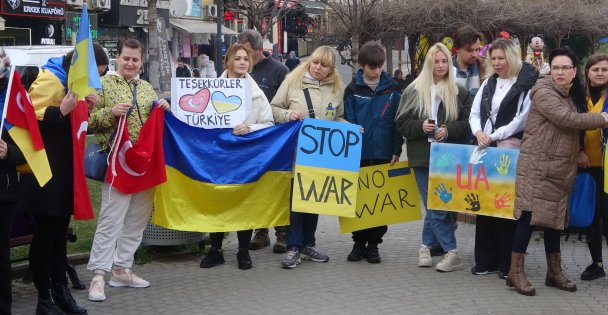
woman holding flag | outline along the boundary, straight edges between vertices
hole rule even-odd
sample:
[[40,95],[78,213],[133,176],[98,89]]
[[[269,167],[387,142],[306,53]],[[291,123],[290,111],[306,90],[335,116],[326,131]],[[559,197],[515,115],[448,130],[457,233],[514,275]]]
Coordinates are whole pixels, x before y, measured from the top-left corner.
[[[71,51],[66,56],[50,58],[30,88],[29,95],[35,110],[41,135],[53,176],[42,188],[32,173],[23,173],[21,177],[23,187],[21,198],[23,211],[33,214],[35,220],[33,238],[29,251],[30,267],[38,295],[37,314],[86,314],[87,310],[77,305],[68,288],[66,276],[66,231],[70,222],[70,217],[74,214],[75,218],[92,218],[92,209],[80,208],[75,200],[75,183],[79,180],[84,181],[84,174],[79,178],[74,177],[76,166],[73,154],[75,149],[72,124],[75,113],[84,113],[85,122],[87,110],[97,103],[97,97],[93,92],[85,97],[87,105],[81,104],[70,86],[68,78],[75,51]],[[97,67],[96,77],[107,68],[109,61],[104,49],[95,43],[92,47]],[[82,192],[88,194],[88,189]],[[78,211],[83,209],[85,213]]]
[[[125,193],[106,180],[102,186],[102,199],[99,217],[87,268],[94,272],[89,291],[89,301],[102,301],[106,298],[104,290],[104,274],[111,272],[109,285],[116,287],[144,288],[150,286],[149,282],[131,272],[135,252],[141,242],[144,230],[149,220],[153,204],[153,189],[147,189],[133,193]],[[136,145],[143,126],[150,116],[153,104],[164,110],[170,110],[169,104],[163,99],[159,100],[151,84],[140,79],[138,75],[143,63],[143,44],[135,39],[127,39],[119,45],[117,59],[117,72],[110,71],[102,79],[102,90],[99,101],[90,116],[89,125],[96,132],[97,138],[103,149],[110,150],[114,139],[122,135],[116,132],[119,122],[126,118],[127,131],[132,143]]]
[[[247,117],[243,123],[234,127],[233,134],[239,136],[274,125],[271,107],[263,92],[249,74],[253,67],[253,60],[250,51],[244,46],[240,44],[232,44],[226,53],[223,66],[227,69],[219,78],[245,78],[251,84],[252,106],[252,111]],[[221,249],[224,236],[223,232],[210,233],[210,239],[211,247],[209,253],[200,261],[200,268],[210,268],[225,262],[223,254]],[[253,230],[237,231],[238,245],[237,261],[239,269],[246,270],[252,268],[252,261],[249,252],[249,247]]]
[[[0,282],[0,314],[11,314],[12,296],[12,282],[10,276],[11,272],[10,249],[10,241],[14,216],[16,211],[19,192],[19,185],[18,174],[16,170],[16,166],[26,163],[24,155],[16,145],[5,128],[2,132],[2,138],[0,141],[0,235],[0,274],[5,275]],[[10,72],[10,61],[4,52],[0,46],[0,109],[5,102]]]

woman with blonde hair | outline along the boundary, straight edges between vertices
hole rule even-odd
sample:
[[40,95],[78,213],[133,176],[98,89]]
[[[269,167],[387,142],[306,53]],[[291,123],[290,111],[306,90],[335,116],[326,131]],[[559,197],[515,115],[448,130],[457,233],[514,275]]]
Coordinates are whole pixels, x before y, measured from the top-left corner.
[[[267,99],[263,92],[249,74],[253,67],[253,59],[250,51],[241,44],[233,44],[227,51],[224,61],[224,67],[227,69],[221,74],[220,78],[243,78],[249,81],[251,87],[252,105],[252,110],[247,117],[244,122],[234,127],[233,132],[234,135],[242,135],[274,125],[271,108]],[[222,245],[224,236],[224,232],[212,232],[210,236],[211,247],[208,254],[200,261],[200,268],[210,268],[225,262],[222,250]],[[252,260],[249,253],[249,247],[253,230],[237,231],[238,244],[237,263],[240,270],[252,269]]]
[[[515,44],[510,40],[500,38],[494,41],[488,51],[486,61],[486,72],[489,76],[482,84],[473,102],[469,119],[471,130],[477,141],[478,148],[482,149],[488,146],[519,149],[531,103],[529,92],[537,79],[538,74],[534,67],[526,63],[522,63],[518,56]],[[514,220],[480,215],[477,215],[474,253],[475,264],[470,271],[475,275],[482,275],[497,272],[500,278],[505,279],[510,267],[510,256],[515,225]]]
[[[289,74],[281,85],[271,103],[274,119],[277,124],[303,119],[307,117],[318,119],[344,122],[343,94],[344,86],[335,67],[336,60],[335,51],[328,46],[319,46],[311,55],[308,61],[302,63]],[[294,268],[301,262],[300,253],[317,262],[327,262],[330,258],[316,249],[315,231],[317,226],[318,215],[298,212],[291,212],[286,238],[288,249],[287,256],[281,263],[283,268]]]
[[461,268],[461,261],[457,249],[454,226],[451,213],[427,208],[426,204],[428,189],[430,150],[430,143],[435,142],[464,143],[470,134],[468,119],[472,100],[469,92],[466,88],[456,85],[454,78],[452,60],[449,50],[442,43],[437,43],[430,48],[426,56],[421,73],[406,89],[402,97],[396,118],[397,126],[402,136],[406,138],[409,166],[413,168],[420,193],[426,209],[422,235],[422,243],[419,253],[419,267],[432,267],[430,248],[439,244],[446,252],[443,260],[436,265],[435,270],[442,272],[450,272]]

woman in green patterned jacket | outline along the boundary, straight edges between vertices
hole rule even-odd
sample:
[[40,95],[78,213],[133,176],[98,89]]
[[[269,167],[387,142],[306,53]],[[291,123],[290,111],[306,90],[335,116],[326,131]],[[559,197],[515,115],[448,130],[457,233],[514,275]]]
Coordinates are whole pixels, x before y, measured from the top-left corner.
[[[89,291],[89,301],[105,301],[104,286],[104,275],[111,271],[109,284],[114,287],[125,287],[142,288],[150,286],[149,282],[131,272],[135,252],[142,239],[143,232],[148,222],[153,204],[153,189],[131,194],[124,194],[105,181],[102,186],[102,203],[89,261],[87,268],[94,272]],[[165,110],[170,110],[170,105],[163,99],[159,100],[151,84],[138,78],[143,61],[143,46],[137,39],[127,39],[119,45],[117,60],[118,68],[116,72],[110,72],[102,78],[102,90],[99,101],[89,120],[89,125],[96,133],[99,142],[104,149],[109,149],[112,144],[112,139],[120,118],[127,115],[128,130],[132,142],[136,143],[142,126],[147,119],[154,103]],[[131,113],[127,113],[132,106]]]

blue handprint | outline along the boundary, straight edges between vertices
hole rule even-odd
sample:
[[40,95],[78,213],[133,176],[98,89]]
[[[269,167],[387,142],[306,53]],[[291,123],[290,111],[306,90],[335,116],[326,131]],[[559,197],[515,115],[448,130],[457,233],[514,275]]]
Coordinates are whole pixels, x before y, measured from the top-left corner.
[[450,202],[452,198],[452,187],[449,187],[449,192],[444,183],[440,183],[439,185],[435,187],[435,191],[434,194],[440,198],[446,204]]

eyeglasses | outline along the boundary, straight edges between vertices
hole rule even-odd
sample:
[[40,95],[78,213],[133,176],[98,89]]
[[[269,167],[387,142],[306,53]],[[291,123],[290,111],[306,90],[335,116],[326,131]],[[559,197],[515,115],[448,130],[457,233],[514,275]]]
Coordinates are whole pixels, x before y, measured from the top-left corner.
[[562,71],[565,72],[569,70],[574,68],[574,67],[569,65],[566,65],[562,66],[551,66],[551,71],[558,72]]

